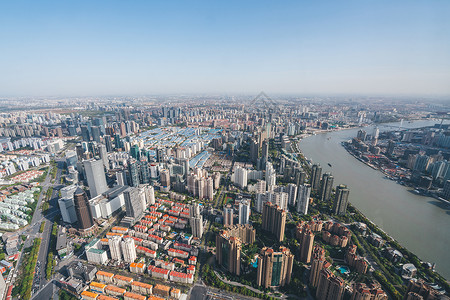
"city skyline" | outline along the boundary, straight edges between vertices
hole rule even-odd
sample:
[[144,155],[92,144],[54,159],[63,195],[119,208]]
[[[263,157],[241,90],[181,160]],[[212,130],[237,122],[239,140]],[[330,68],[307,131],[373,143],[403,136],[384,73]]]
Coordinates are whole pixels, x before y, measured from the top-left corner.
[[85,2],[69,3],[34,2],[4,3],[0,14],[0,35],[7,46],[2,48],[0,84],[1,96],[59,96],[138,95],[178,93],[231,93],[256,94],[263,89],[267,94],[342,95],[449,95],[450,67],[450,21],[446,17],[450,9],[450,4],[443,1],[430,2],[404,1],[393,3],[383,1],[375,3],[361,3],[357,2],[320,4],[299,2],[278,3],[262,2],[193,3],[103,2],[89,3]]

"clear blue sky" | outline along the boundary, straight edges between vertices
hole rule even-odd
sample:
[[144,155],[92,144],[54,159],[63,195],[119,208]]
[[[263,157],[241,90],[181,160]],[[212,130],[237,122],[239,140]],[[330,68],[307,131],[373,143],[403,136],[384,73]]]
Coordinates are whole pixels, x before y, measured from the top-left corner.
[[91,95],[177,93],[245,93],[256,94],[263,89],[267,93],[330,94],[375,94],[450,95],[450,1],[415,0],[395,1],[244,1],[135,1],[27,1],[0,1],[0,95]]

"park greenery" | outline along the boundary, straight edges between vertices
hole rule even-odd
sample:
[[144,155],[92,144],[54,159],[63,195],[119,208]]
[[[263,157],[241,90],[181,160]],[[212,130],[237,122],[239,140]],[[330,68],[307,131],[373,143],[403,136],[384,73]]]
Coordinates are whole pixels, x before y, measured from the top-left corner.
[[34,273],[39,251],[41,240],[37,238],[35,238],[32,246],[25,249],[23,253],[24,257],[24,263],[22,268],[22,272],[17,280],[12,292],[12,297],[20,296],[21,299],[30,299],[31,295]]

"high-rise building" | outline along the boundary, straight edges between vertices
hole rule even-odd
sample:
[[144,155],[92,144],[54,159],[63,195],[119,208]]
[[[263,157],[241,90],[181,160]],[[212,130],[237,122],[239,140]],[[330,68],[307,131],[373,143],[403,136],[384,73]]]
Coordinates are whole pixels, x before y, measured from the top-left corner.
[[103,140],[106,147],[107,152],[111,152],[113,151],[112,140],[110,135],[105,135],[104,137],[103,135]]
[[122,258],[121,241],[121,237],[119,236],[112,236],[108,241],[108,243],[112,260],[122,261]]
[[168,169],[161,169],[160,172],[160,181],[162,186],[165,187],[170,187],[170,174]]
[[239,224],[244,225],[249,223],[250,209],[250,203],[248,200],[244,200],[239,203]]
[[216,237],[216,261],[229,272],[236,275],[240,276],[240,264],[241,246],[241,242],[239,238],[233,236],[229,236],[227,231],[223,229]]
[[297,226],[296,231],[297,229],[296,236],[300,245],[300,260],[305,263],[310,263],[311,259],[312,250],[313,250],[314,239],[315,235],[312,232],[308,227],[309,226]]
[[278,241],[280,242],[284,240],[285,227],[286,219],[286,211],[282,209],[278,206],[270,202],[266,202],[263,207],[262,220],[262,229],[270,232],[275,235]]
[[75,212],[76,212],[78,223],[78,228],[82,230],[88,229],[92,227],[94,223],[87,196],[84,190],[83,190],[79,187],[75,190],[74,196]]
[[130,182],[130,186],[136,187],[139,186],[140,182],[139,169],[139,167],[136,160],[134,159],[129,159],[128,162],[128,175]]
[[263,141],[262,146],[262,156],[261,154],[262,160],[262,164],[261,168],[265,168],[265,166],[268,160],[269,152],[269,143],[267,139]]
[[192,232],[192,236],[200,238],[203,234],[203,223],[202,216],[200,213],[200,207],[198,203],[195,203],[190,206],[190,224]]
[[141,157],[138,164],[139,172],[139,182],[142,184],[146,184],[150,183],[151,175],[147,157],[141,156]]
[[136,258],[136,252],[135,243],[133,239],[129,237],[130,238],[125,238],[121,243],[121,248],[123,256],[123,260],[128,263],[133,263]]
[[140,158],[140,150],[138,145],[137,144],[132,146],[131,145],[130,151],[129,153],[131,157],[137,160],[141,159]]
[[332,173],[325,173],[324,175],[323,173],[322,180],[320,194],[320,199],[323,201],[329,201],[331,197],[332,187],[333,187],[334,177],[330,174]]
[[255,139],[251,139],[250,142],[250,158],[253,163],[256,164],[259,157],[259,146],[256,140]]
[[319,164],[315,164],[312,166],[311,173],[311,189],[314,190],[314,191],[319,189],[320,187],[320,182],[321,178],[322,170],[321,166]]
[[234,216],[233,208],[231,204],[227,204],[229,205],[225,205],[223,209],[223,224],[225,227],[229,226],[233,226],[233,222]]
[[142,216],[144,212],[143,205],[141,197],[139,197],[139,189],[134,187],[129,187],[123,192],[124,196],[126,211],[126,216],[133,219],[135,221],[142,217]]
[[108,188],[106,181],[106,177],[105,175],[103,161],[101,160],[89,159],[91,160],[85,160],[83,163],[90,192],[91,198],[92,198],[105,192]]
[[247,185],[248,180],[247,179],[247,169],[239,167],[237,167],[235,171],[234,178],[234,183],[240,187],[244,189]]
[[91,126],[91,130],[93,142],[94,141],[98,143],[100,143],[101,138],[100,137],[101,134],[100,129],[98,126]]
[[318,284],[320,271],[323,269],[326,263],[325,256],[325,250],[321,247],[317,245],[316,245],[313,250],[311,266],[310,273],[309,281],[312,287],[317,287]]
[[104,167],[108,170],[110,169],[109,165],[109,161],[107,151],[107,149],[105,145],[99,145],[99,154],[102,161]]
[[348,199],[349,191],[346,185],[340,184],[342,185],[337,186],[336,189],[335,199],[333,205],[333,213],[337,215],[342,215],[346,213],[346,211],[348,203]]
[[273,167],[272,163],[268,162],[266,164],[266,172],[265,176],[266,182],[268,187],[277,185],[276,184],[276,173],[274,168]]
[[298,192],[297,185],[290,183],[290,185],[289,183],[285,189],[289,196],[289,200],[288,202],[290,206],[295,206],[297,201],[297,194]]
[[261,194],[265,193],[266,189],[266,182],[263,180],[258,180],[256,184],[256,192],[257,194]]
[[311,187],[308,183],[303,185],[299,185],[298,187],[297,212],[302,214],[305,215],[308,213],[308,208],[310,199]]
[[341,300],[344,293],[344,289],[345,285],[343,279],[334,275],[330,270],[326,269],[322,269],[319,274],[319,279],[317,288],[316,293],[316,299],[321,300]]
[[283,286],[289,284],[291,279],[294,256],[289,249],[284,247],[280,247],[278,252],[275,252],[273,248],[264,247],[261,251],[258,257],[257,278],[257,285],[266,288]]
[[148,205],[152,205],[155,204],[155,197],[154,190],[153,186],[147,186],[148,196],[148,200],[147,198]]

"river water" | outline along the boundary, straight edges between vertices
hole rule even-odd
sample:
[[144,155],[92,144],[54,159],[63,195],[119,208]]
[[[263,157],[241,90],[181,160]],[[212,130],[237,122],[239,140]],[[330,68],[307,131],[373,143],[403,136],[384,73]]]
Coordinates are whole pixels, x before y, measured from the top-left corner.
[[[334,184],[345,184],[350,188],[349,201],[367,217],[408,249],[414,253],[422,260],[436,263],[436,268],[439,273],[448,279],[450,278],[450,260],[449,256],[450,236],[450,207],[433,198],[420,196],[412,193],[410,189],[388,179],[384,178],[384,174],[371,168],[353,157],[341,146],[341,142],[355,137],[359,128],[324,133],[304,138],[299,144],[304,156],[316,163],[320,163],[324,172],[331,172],[335,178]],[[402,128],[415,128],[434,125],[437,121],[416,121],[411,123],[403,122]],[[397,129],[400,123],[393,123],[379,126],[380,132]],[[368,134],[372,134],[374,127],[365,128]]]

